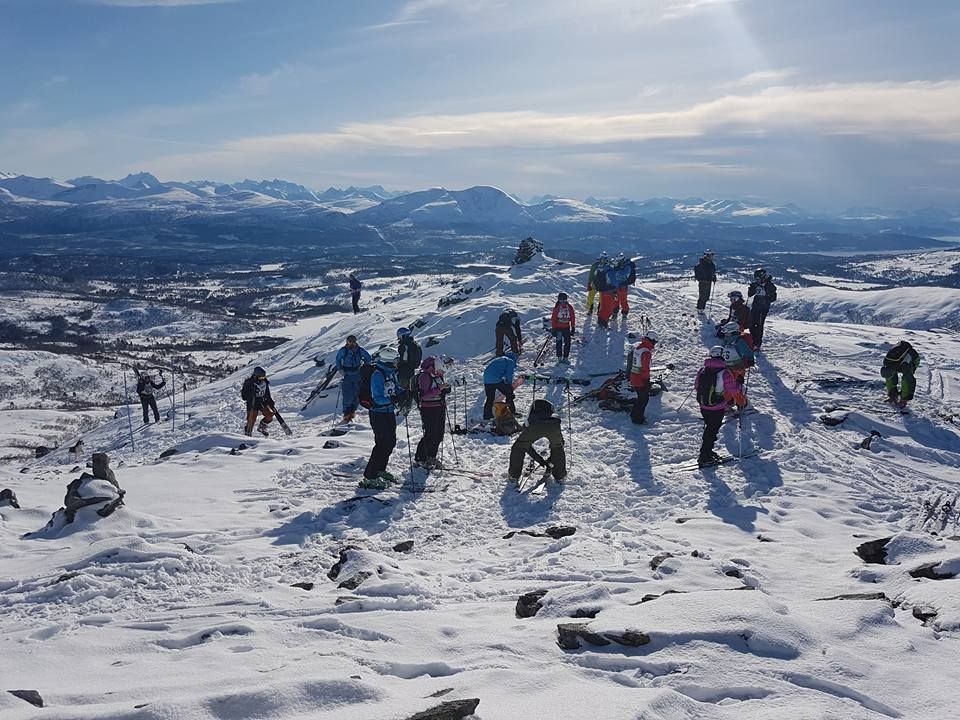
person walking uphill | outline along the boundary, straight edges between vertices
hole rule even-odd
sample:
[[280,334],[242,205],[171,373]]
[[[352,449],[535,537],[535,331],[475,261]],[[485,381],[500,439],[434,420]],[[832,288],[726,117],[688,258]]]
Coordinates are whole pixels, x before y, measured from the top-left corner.
[[698,284],[698,288],[699,292],[697,304],[697,309],[699,313],[704,313],[711,294],[712,286],[717,279],[716,267],[714,261],[715,254],[711,251],[707,250],[694,268],[694,274]]
[[[406,391],[398,385],[396,371],[398,353],[393,347],[386,347],[380,350],[374,369],[370,377],[370,396],[369,419],[374,435],[374,446],[364,472],[363,487],[381,487],[396,480],[394,476],[386,471],[390,456],[396,444],[397,404],[405,399]],[[379,484],[370,482],[379,480]]]
[[777,298],[777,289],[771,278],[765,269],[759,267],[754,274],[754,280],[748,288],[748,296],[753,298],[751,309],[750,331],[752,339],[754,352],[760,350],[763,338],[765,321],[771,305]]
[[263,367],[254,367],[252,374],[244,381],[241,391],[241,397],[246,403],[246,423],[244,433],[248,436],[252,435],[253,428],[259,414],[263,415],[257,430],[265,436],[269,435],[268,425],[272,422],[274,416],[273,407],[274,403],[271,395],[266,372]]
[[711,348],[710,355],[704,362],[695,379],[694,388],[705,425],[697,463],[702,466],[714,464],[720,461],[720,457],[714,450],[718,434],[728,408],[735,404],[739,409],[745,407],[746,401],[732,372],[727,369],[723,356],[724,348],[718,345]]
[[595,296],[597,291],[594,282],[595,275],[599,267],[606,265],[608,257],[606,251],[602,251],[598,257],[591,266],[588,274],[587,285],[587,289],[588,293],[586,307],[586,315],[589,316],[593,313]]
[[342,374],[341,390],[343,413],[344,413],[343,422],[350,422],[354,417],[359,403],[360,373],[361,366],[371,362],[371,356],[366,350],[358,345],[356,336],[348,335],[344,346],[337,353],[335,360],[336,367]]
[[515,395],[513,386],[514,376],[517,365],[517,356],[513,351],[508,351],[501,357],[495,358],[488,363],[483,374],[483,378],[485,393],[485,402],[483,410],[483,420],[493,419],[493,408],[496,394],[499,390],[504,396],[511,414],[516,415],[516,410],[514,401]]
[[[902,410],[914,396],[916,384],[914,374],[920,363],[920,356],[908,341],[902,340],[886,354],[881,369],[881,375],[885,380],[885,387],[888,401],[895,404]],[[902,381],[898,378],[902,374]]]
[[616,259],[615,267],[617,272],[616,306],[614,310],[614,315],[618,309],[623,317],[627,316],[629,312],[629,304],[628,299],[629,287],[635,284],[636,280],[636,265],[634,261],[621,254]]
[[357,314],[361,312],[359,305],[359,302],[363,285],[361,281],[351,272],[349,275],[349,285],[351,294],[353,313]]
[[549,441],[550,454],[546,462],[555,480],[561,481],[567,476],[566,461],[561,419],[554,415],[553,404],[544,399],[536,399],[531,407],[526,427],[520,434],[511,449],[508,474],[512,481],[519,481],[522,472],[524,456],[535,453],[533,446],[536,441],[545,438]]
[[443,371],[437,368],[435,358],[431,356],[423,360],[416,381],[418,393],[423,435],[416,448],[415,461],[418,465],[429,468],[438,467],[437,454],[443,441],[446,417],[446,396],[450,391],[450,386],[444,382]]
[[495,327],[496,343],[496,356],[504,356],[504,351],[503,346],[504,338],[508,338],[510,343],[510,351],[517,355],[521,352],[522,346],[522,336],[519,317],[517,312],[513,309],[509,309],[500,314]]
[[155,383],[155,378],[146,369],[141,373],[138,372],[138,378],[136,390],[142,407],[144,424],[149,424],[149,411],[152,410],[155,422],[159,423],[160,419],[159,412],[155,395],[155,391],[164,387],[166,383],[162,376],[162,371],[160,371],[159,384]]
[[568,301],[568,295],[562,292],[558,295],[551,319],[552,332],[556,340],[556,352],[558,361],[562,363],[568,363],[572,336],[575,332],[575,312],[573,307]]
[[609,322],[618,304],[616,278],[616,271],[608,262],[599,266],[594,277],[594,285],[600,294],[600,300],[597,323],[598,327],[609,328]]
[[642,424],[646,423],[645,412],[649,399],[651,386],[650,377],[650,370],[652,359],[652,353],[658,339],[657,333],[652,330],[648,330],[641,341],[628,355],[628,366],[630,386],[636,391],[636,397],[631,413],[631,419],[634,424]]

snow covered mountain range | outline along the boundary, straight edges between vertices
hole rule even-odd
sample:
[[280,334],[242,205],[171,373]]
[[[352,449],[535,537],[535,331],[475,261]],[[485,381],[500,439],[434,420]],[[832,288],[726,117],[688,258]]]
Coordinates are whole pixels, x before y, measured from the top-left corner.
[[[115,181],[86,176],[67,181],[6,174],[0,180],[0,230],[17,233],[78,232],[135,226],[141,228],[172,223],[217,226],[227,222],[243,226],[268,225],[276,229],[291,228],[335,229],[343,234],[369,227],[399,238],[412,231],[449,231],[475,236],[479,234],[513,238],[519,233],[571,238],[593,237],[649,239],[654,246],[658,240],[713,236],[720,242],[731,229],[750,228],[757,239],[786,243],[797,233],[893,234],[928,237],[960,235],[960,210],[931,209],[912,212],[884,212],[873,209],[855,209],[837,216],[810,213],[793,205],[775,206],[731,200],[657,198],[643,201],[589,198],[583,201],[549,197],[527,204],[495,187],[478,186],[462,190],[435,188],[407,193],[391,193],[378,186],[317,191],[284,180],[245,181],[229,184],[208,181],[162,182],[149,173],[139,172]],[[897,247],[919,247],[923,244],[904,237]],[[835,247],[837,238],[818,239],[812,243]],[[871,240],[862,238],[851,244],[867,245]]]
[[[140,718],[342,720],[425,718],[663,720],[953,718],[960,630],[960,532],[956,510],[960,492],[960,338],[935,323],[941,301],[926,290],[909,294],[909,304],[931,303],[926,323],[867,293],[849,293],[879,308],[878,325],[821,321],[828,295],[804,311],[800,291],[788,287],[768,320],[764,351],[748,382],[752,413],[724,423],[718,450],[744,459],[714,468],[691,469],[703,423],[687,393],[713,337],[719,306],[703,321],[692,313],[696,290],[688,281],[641,282],[630,294],[631,313],[604,331],[582,316],[572,364],[531,368],[531,355],[544,339],[540,321],[563,290],[580,311],[587,268],[539,256],[529,263],[441,285],[428,275],[390,279],[385,302],[361,314],[323,315],[287,329],[292,341],[250,359],[243,372],[191,391],[177,407],[178,421],[138,428],[125,415],[85,434],[81,462],[63,446],[26,466],[0,466],[0,488],[14,489],[21,507],[0,506],[0,715],[11,720]],[[446,472],[408,472],[408,456],[421,434],[416,411],[400,427],[390,465],[404,484],[375,494],[355,487],[373,440],[365,415],[334,436],[338,386],[301,411],[325,371],[313,358],[331,359],[349,332],[370,350],[395,341],[396,326],[413,326],[427,354],[451,356],[450,420],[463,424],[481,413],[483,366],[491,355],[495,317],[508,305],[518,308],[528,340],[520,369],[552,379],[519,387],[517,404],[524,415],[534,396],[552,400],[563,420],[571,471],[566,481],[522,493],[504,477],[511,438],[480,434],[448,436],[443,452]],[[653,360],[675,365],[648,409],[646,426],[576,396],[619,368],[645,317],[661,335]],[[109,452],[126,503],[107,518],[82,508],[73,524],[44,527],[90,452]],[[242,436],[239,385],[255,364],[264,366],[293,435]],[[924,357],[909,416],[884,404],[878,366],[885,349],[902,337],[910,340]],[[553,378],[591,379],[586,389]],[[718,297],[736,286],[722,277]],[[442,706],[446,715],[417,715]]]

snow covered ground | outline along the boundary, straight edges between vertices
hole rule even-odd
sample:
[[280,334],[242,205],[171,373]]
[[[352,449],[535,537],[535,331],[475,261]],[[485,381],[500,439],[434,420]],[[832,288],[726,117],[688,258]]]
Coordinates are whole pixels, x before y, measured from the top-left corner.
[[[651,400],[645,427],[588,402],[572,404],[563,384],[546,388],[571,430],[569,479],[538,494],[520,494],[504,477],[511,439],[485,435],[447,436],[444,461],[473,471],[418,474],[401,489],[370,495],[355,488],[373,441],[365,417],[340,437],[319,434],[333,426],[337,388],[303,414],[297,412],[323,374],[313,356],[331,358],[349,332],[370,350],[393,340],[395,327],[423,321],[416,334],[429,353],[457,358],[448,376],[467,380],[457,391],[457,415],[480,415],[482,362],[492,354],[494,319],[507,304],[519,308],[528,333],[525,370],[557,291],[568,292],[581,310],[586,268],[540,260],[463,284],[481,288],[438,310],[438,301],[453,290],[399,279],[392,301],[361,314],[329,316],[299,324],[297,338],[249,362],[269,369],[275,398],[295,433],[254,439],[242,436],[239,384],[248,371],[191,392],[175,435],[169,423],[136,430],[131,448],[125,419],[106,423],[85,437],[86,451],[109,451],[127,504],[105,520],[85,511],[65,530],[40,532],[78,471],[63,450],[29,464],[27,473],[0,467],[0,486],[15,490],[23,509],[0,508],[0,690],[37,689],[47,706],[42,710],[0,691],[0,714],[5,718],[107,719],[406,718],[446,701],[479,698],[477,718],[732,719],[771,718],[947,718],[957,714],[950,689],[959,683],[960,584],[949,576],[960,571],[956,514],[924,520],[923,501],[957,497],[960,487],[960,342],[954,332],[892,330],[910,319],[893,312],[882,328],[782,319],[778,305],[749,388],[756,413],[723,426],[718,450],[757,455],[712,469],[684,470],[698,447],[702,423],[687,390],[712,340],[713,323],[691,315],[696,290],[687,282],[641,284],[631,293],[632,313],[608,333],[585,321],[572,366],[549,372],[580,377],[619,369],[632,332],[647,315],[662,337],[655,360],[675,363],[666,392]],[[899,415],[882,403],[877,368],[885,348],[904,335],[924,354],[912,414]],[[866,563],[853,552],[862,543],[886,538],[886,564]],[[520,594],[545,590],[535,617],[514,614]],[[409,451],[402,424],[390,469],[405,473]],[[524,414],[534,393],[530,382],[519,390],[518,407]],[[415,412],[408,423],[413,444],[421,437]],[[847,421],[830,428],[818,419],[825,413]],[[873,430],[880,433],[867,450],[858,446]]]

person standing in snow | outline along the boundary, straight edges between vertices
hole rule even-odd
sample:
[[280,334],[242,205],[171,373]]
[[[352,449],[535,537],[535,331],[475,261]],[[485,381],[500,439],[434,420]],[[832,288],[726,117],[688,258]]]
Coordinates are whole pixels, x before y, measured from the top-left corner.
[[556,352],[558,361],[562,363],[569,363],[569,358],[571,343],[571,337],[575,332],[575,312],[573,307],[568,301],[568,295],[562,292],[558,294],[557,301],[553,310],[551,320],[551,329],[556,341]]
[[[402,327],[397,330],[398,344],[398,353],[397,376],[401,387],[409,391],[413,391],[413,381],[416,370],[420,367],[422,359],[422,349],[414,338],[411,330],[406,327]],[[402,414],[406,414],[410,409],[408,405],[400,410]],[[408,403],[412,401],[412,397],[408,395]]]
[[483,410],[483,420],[493,420],[493,408],[497,391],[503,394],[511,413],[516,416],[515,395],[513,386],[514,376],[517,365],[517,354],[512,351],[507,351],[503,356],[492,359],[487,365],[483,374],[483,378],[485,393],[485,402]]
[[360,373],[361,366],[371,362],[371,356],[365,349],[359,346],[355,335],[348,335],[344,346],[337,353],[335,360],[336,367],[342,373],[341,389],[342,403],[344,416],[342,422],[350,422],[354,417],[359,403]]
[[750,311],[745,302],[742,292],[735,290],[727,294],[730,301],[728,316],[717,329],[731,322],[737,322],[741,332],[749,330],[750,324]]
[[[144,425],[149,423],[149,412],[151,409],[156,423],[160,422],[159,412],[155,395],[155,391],[159,390],[165,386],[165,381],[162,376],[162,369],[158,378],[152,375],[147,369],[142,372],[137,371],[138,377],[136,389],[142,408]],[[159,383],[155,382],[159,378]]]
[[642,424],[646,423],[645,412],[649,399],[651,387],[650,371],[653,351],[658,339],[657,333],[649,329],[644,335],[641,341],[630,352],[628,356],[628,368],[630,385],[637,394],[631,412],[631,419],[634,424]]
[[374,370],[370,378],[370,393],[373,405],[369,409],[369,418],[375,441],[372,451],[364,472],[364,484],[369,487],[373,486],[370,481],[378,481],[384,485],[396,481],[395,477],[386,471],[389,459],[396,444],[397,404],[405,400],[406,392],[398,383],[396,369],[398,354],[397,349],[387,346],[379,351]]
[[627,258],[621,253],[617,258],[616,262],[617,278],[616,305],[613,312],[615,316],[618,309],[622,316],[625,317],[629,314],[629,304],[628,299],[629,287],[635,284],[636,280],[636,265],[634,260]]
[[754,274],[754,279],[748,289],[748,296],[753,298],[750,315],[751,319],[750,326],[750,331],[753,343],[753,348],[755,352],[760,350],[763,338],[765,321],[771,305],[777,298],[777,289],[771,278],[765,269],[759,267]]
[[717,278],[716,267],[714,261],[715,254],[710,250],[707,250],[694,268],[695,277],[698,283],[698,288],[699,292],[697,304],[697,309],[700,314],[705,312],[706,306],[712,292],[712,285],[716,282]]
[[600,294],[597,326],[604,328],[609,328],[609,322],[618,304],[616,278],[617,274],[615,269],[610,263],[605,263],[599,266],[594,277],[594,285]]
[[257,430],[265,436],[269,435],[268,425],[272,422],[274,415],[273,409],[274,403],[271,395],[266,372],[264,368],[257,366],[249,377],[242,383],[241,396],[246,403],[246,416],[245,435],[251,436],[258,415],[262,414],[262,418]]
[[510,347],[510,351],[517,355],[520,354],[522,347],[522,335],[519,316],[515,309],[509,309],[500,314],[495,327],[496,345],[496,349],[495,353],[497,357],[504,355],[503,343],[505,338],[509,339]]
[[515,482],[520,479],[525,455],[534,453],[533,446],[536,441],[545,438],[549,441],[550,455],[546,461],[555,480],[562,481],[567,475],[565,453],[561,419],[555,415],[553,404],[544,399],[537,399],[532,404],[525,429],[521,432],[511,449],[508,472],[510,480]]
[[446,415],[446,396],[450,391],[450,387],[444,380],[443,371],[436,367],[436,359],[430,355],[422,361],[416,380],[418,393],[423,435],[416,448],[415,461],[418,465],[429,468],[437,467],[437,454],[444,438]]
[[606,251],[602,251],[598,257],[591,266],[588,274],[587,285],[588,296],[587,294],[586,312],[587,316],[593,315],[594,307],[594,301],[596,293],[596,288],[594,284],[594,279],[599,268],[607,264],[607,255]]
[[725,348],[719,345],[711,348],[710,355],[705,361],[703,366],[698,372],[694,384],[694,388],[705,425],[698,460],[700,466],[715,464],[720,460],[720,456],[713,450],[727,410],[734,405],[741,409],[746,406],[746,400],[732,372],[727,369],[724,358]]
[[349,286],[351,294],[353,313],[357,314],[361,312],[359,305],[360,296],[361,296],[362,283],[353,273],[349,273]]
[[889,402],[895,404],[902,410],[914,396],[916,384],[914,374],[920,363],[920,356],[908,341],[902,340],[887,353],[881,367],[881,375],[885,380],[885,388]]

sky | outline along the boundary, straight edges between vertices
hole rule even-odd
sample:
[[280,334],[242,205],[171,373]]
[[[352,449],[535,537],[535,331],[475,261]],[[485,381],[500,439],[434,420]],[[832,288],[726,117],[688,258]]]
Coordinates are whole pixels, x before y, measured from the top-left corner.
[[550,193],[570,197],[716,197],[796,203],[817,210],[856,206],[960,208],[960,3],[949,0],[367,0],[0,0],[0,171],[67,179],[84,174],[114,179],[144,169],[165,180],[280,178],[318,188],[379,184],[395,190],[492,184],[521,197]]

